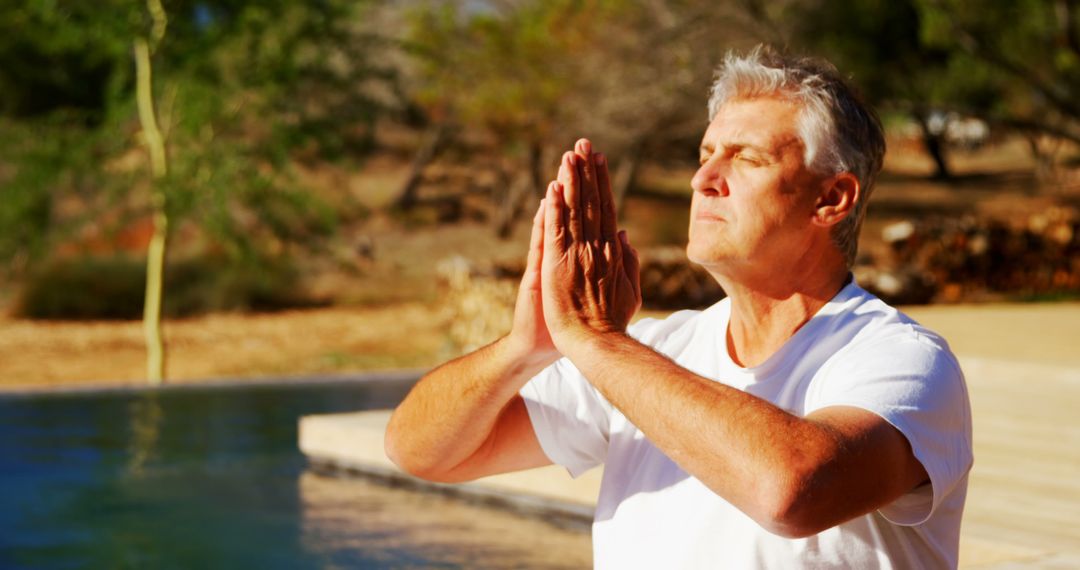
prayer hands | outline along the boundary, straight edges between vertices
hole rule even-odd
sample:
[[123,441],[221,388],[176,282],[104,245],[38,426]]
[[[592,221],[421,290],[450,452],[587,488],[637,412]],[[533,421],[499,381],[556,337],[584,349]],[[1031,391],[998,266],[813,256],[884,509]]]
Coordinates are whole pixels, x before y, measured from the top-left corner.
[[550,183],[544,203],[541,285],[543,315],[554,346],[565,355],[569,345],[592,333],[623,332],[641,303],[638,256],[630,245],[625,231],[617,231],[615,209],[606,159],[602,154],[593,154],[590,141],[583,139],[576,144],[574,152],[564,153],[557,180]]
[[582,139],[575,146],[575,151],[564,153],[556,181],[551,182],[534,218],[527,264],[518,293],[511,336],[524,346],[529,353],[546,360],[565,354],[568,346],[589,334],[624,331],[631,317],[641,306],[638,254],[630,245],[625,231],[617,231],[614,202],[606,158],[601,154],[593,154],[590,141]]

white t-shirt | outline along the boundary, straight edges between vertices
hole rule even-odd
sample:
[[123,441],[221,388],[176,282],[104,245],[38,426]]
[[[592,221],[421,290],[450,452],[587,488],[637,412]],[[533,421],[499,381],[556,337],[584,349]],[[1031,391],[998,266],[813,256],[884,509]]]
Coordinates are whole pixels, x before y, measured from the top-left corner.
[[564,358],[539,374],[521,390],[535,431],[546,456],[576,476],[599,464],[605,464],[593,527],[594,563],[597,568],[956,568],[960,523],[972,458],[972,434],[969,399],[961,370],[944,340],[852,283],[845,287],[763,364],[749,369],[738,366],[728,357],[726,337],[731,301],[724,300],[703,311],[680,311],[663,320],[645,319],[630,327],[629,334],[692,372],[758,396],[799,417],[828,406],[854,406],[878,414],[905,435],[931,481],[881,509],[803,539],[788,539],[770,533],[687,473],[655,447]]

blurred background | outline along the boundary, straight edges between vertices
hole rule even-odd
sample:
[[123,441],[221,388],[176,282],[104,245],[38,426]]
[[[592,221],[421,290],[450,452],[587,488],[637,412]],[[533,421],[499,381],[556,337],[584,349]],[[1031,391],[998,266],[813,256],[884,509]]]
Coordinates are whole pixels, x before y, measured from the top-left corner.
[[527,244],[528,220],[563,151],[584,135],[610,157],[621,222],[642,254],[646,311],[708,306],[724,295],[708,276],[687,263],[683,254],[697,144],[707,123],[705,102],[713,70],[726,51],[764,43],[830,59],[880,112],[888,133],[888,156],[865,223],[856,275],[862,285],[895,304],[978,303],[1076,299],[1080,291],[1080,10],[1072,0],[963,1],[959,0],[508,0],[414,1],[156,0],[3,0],[0,25],[0,384],[11,387],[146,382],[144,318],[146,293],[160,276],[166,379],[181,380],[428,367],[504,334]]

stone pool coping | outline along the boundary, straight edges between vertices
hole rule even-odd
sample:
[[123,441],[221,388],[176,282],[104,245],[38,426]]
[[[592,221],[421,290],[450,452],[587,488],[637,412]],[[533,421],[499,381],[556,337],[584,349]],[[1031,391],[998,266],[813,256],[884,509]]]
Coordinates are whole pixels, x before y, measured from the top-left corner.
[[391,413],[390,409],[349,413],[315,415],[301,418],[299,428],[299,446],[314,471],[330,475],[358,476],[372,479],[388,484],[454,496],[571,524],[590,524],[603,468],[595,469],[574,480],[562,467],[553,466],[494,476],[463,484],[443,484],[424,481],[404,473],[391,462],[384,452],[383,438]]
[[176,392],[223,389],[293,387],[342,386],[356,384],[386,382],[391,383],[413,383],[428,370],[424,369],[398,369],[372,372],[293,376],[271,376],[252,378],[214,378],[168,382],[156,386],[147,384],[120,384],[105,382],[74,385],[0,387],[0,400],[11,398],[30,398],[44,396],[85,396],[119,394],[134,394],[154,392]]

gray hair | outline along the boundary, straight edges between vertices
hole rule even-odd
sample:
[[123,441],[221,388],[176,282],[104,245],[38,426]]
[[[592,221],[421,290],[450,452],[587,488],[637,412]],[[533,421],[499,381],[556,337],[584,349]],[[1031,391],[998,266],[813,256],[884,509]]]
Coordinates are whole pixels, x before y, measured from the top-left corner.
[[853,212],[836,225],[832,234],[833,241],[845,256],[849,267],[854,264],[859,232],[876,176],[881,169],[885,148],[883,129],[876,114],[845,81],[833,65],[821,59],[787,57],[766,46],[758,46],[742,57],[730,51],[717,71],[708,102],[710,122],[727,101],[780,95],[801,105],[799,133],[805,149],[804,162],[812,170],[827,175],[850,172],[858,179],[861,191]]

